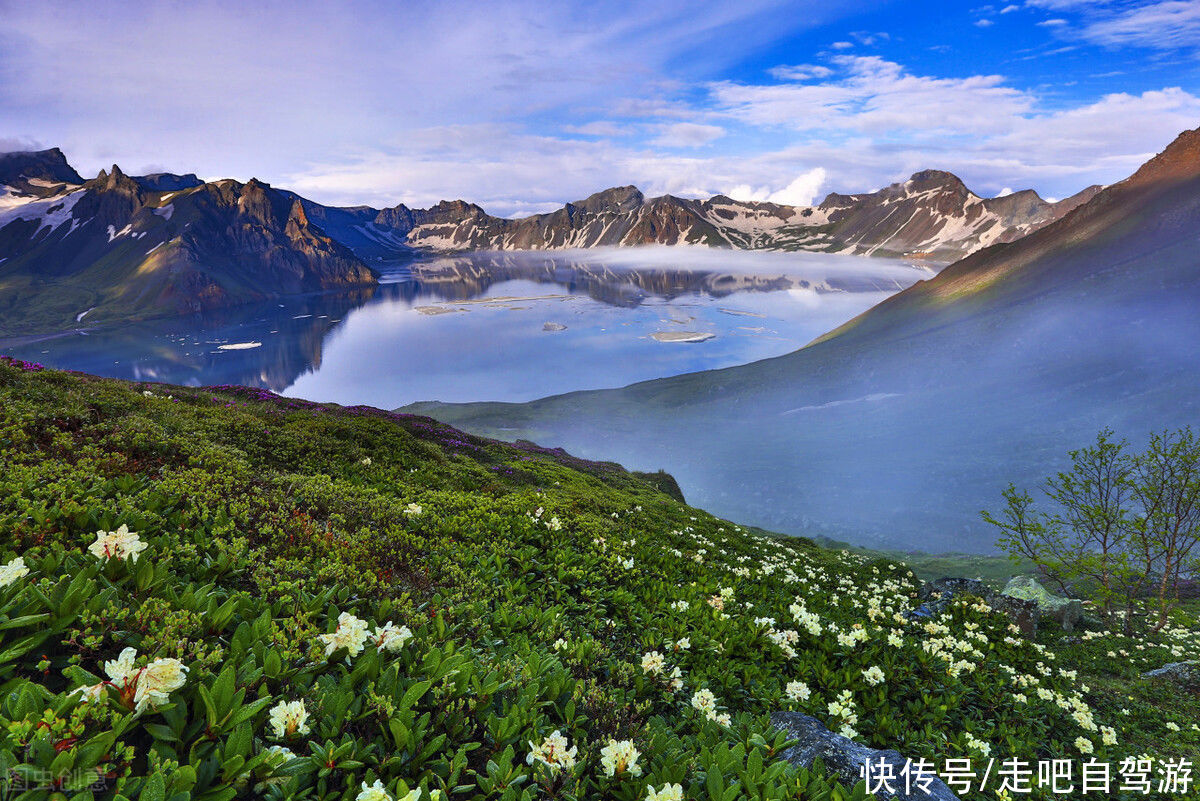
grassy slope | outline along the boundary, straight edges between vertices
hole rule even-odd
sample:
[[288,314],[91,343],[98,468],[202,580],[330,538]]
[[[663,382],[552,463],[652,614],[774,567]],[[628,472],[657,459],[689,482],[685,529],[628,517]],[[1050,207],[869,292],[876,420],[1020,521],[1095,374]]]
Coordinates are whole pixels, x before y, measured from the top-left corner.
[[[1086,734],[1103,760],[1146,751],[1174,757],[1197,752],[1200,702],[1135,678],[1138,671],[1199,652],[1195,619],[1183,615],[1171,646],[1104,636],[1066,647],[1052,630],[1036,645],[1011,638],[1006,619],[962,605],[931,631],[891,617],[911,605],[916,583],[900,562],[816,547],[811,541],[757,536],[661,494],[648,480],[611,465],[478,439],[423,418],[305,403],[247,389],[198,389],[132,384],[0,363],[0,565],[21,554],[32,571],[0,590],[0,713],[0,763],[38,787],[94,785],[93,797],[229,799],[235,797],[355,798],[363,781],[381,780],[397,798],[415,786],[468,798],[578,797],[645,798],[646,786],[678,781],[694,799],[825,797],[825,783],[803,771],[765,769],[781,745],[764,718],[773,709],[798,707],[838,727],[827,702],[849,690],[859,740],[928,759],[973,755],[972,739],[992,745],[992,756],[1079,758],[1074,739]],[[68,693],[101,677],[101,664],[129,646],[146,658],[178,657],[190,672],[166,704],[132,716],[116,693],[90,704]],[[415,636],[399,652],[326,653],[319,640],[346,611],[375,624],[406,624]],[[525,763],[531,746],[556,729],[580,749],[574,773],[555,777]],[[95,534],[126,524],[149,546],[137,563],[99,562],[86,551]],[[634,740],[642,775],[605,778],[598,752],[610,737]],[[306,702],[309,733],[277,740],[267,710],[285,699]],[[1094,711],[1097,724],[1115,726],[1118,745],[1106,747],[1056,703],[1054,693]],[[712,690],[730,725],[705,719],[688,701],[699,688]],[[680,672],[681,688],[640,667],[651,650]],[[784,696],[787,682],[804,681],[812,697],[794,702]],[[789,656],[770,634],[795,630],[795,653]],[[796,601],[817,616],[814,632],[796,620]],[[862,671],[880,666],[887,682],[869,685]],[[283,743],[294,757],[270,752]]]

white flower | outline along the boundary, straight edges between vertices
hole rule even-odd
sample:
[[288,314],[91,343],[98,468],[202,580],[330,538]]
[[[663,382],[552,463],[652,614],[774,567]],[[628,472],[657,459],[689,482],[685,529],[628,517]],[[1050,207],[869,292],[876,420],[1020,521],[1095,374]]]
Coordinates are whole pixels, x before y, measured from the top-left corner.
[[877,666],[873,666],[861,672],[869,685],[875,686],[881,683],[885,680],[885,676],[882,670]]
[[74,692],[80,693],[85,701],[98,700],[108,685],[115,688],[120,694],[124,703],[128,706],[132,705],[137,714],[149,708],[153,708],[169,700],[169,693],[184,686],[188,668],[175,658],[157,658],[145,667],[138,669],[134,665],[137,654],[134,648],[125,648],[116,659],[103,663],[103,668],[110,680],[98,684],[77,688]]
[[976,738],[971,734],[967,734],[966,737],[968,744],[972,749],[985,756],[989,755],[991,752],[991,745],[988,743]]
[[1114,728],[1106,726],[1101,726],[1102,741],[1103,745],[1108,746],[1117,745],[1117,740],[1116,733]]
[[796,681],[792,681],[787,684],[785,691],[788,698],[793,701],[798,702],[810,699],[811,693],[810,689],[804,682]]
[[1174,732],[1179,732],[1180,728],[1177,724],[1172,721],[1168,721],[1165,725],[1167,729],[1168,729]]
[[269,724],[273,730],[274,736],[279,740],[294,734],[306,734],[310,732],[307,723],[308,713],[303,700],[289,702],[281,701],[269,710]]
[[634,566],[634,559],[631,557],[619,560],[620,565],[625,569],[632,569]]
[[108,661],[103,664],[103,668],[111,681],[115,683],[123,681],[135,672],[134,663],[137,651],[133,648],[127,647],[119,654],[118,659]]
[[618,773],[626,773],[635,777],[642,775],[642,769],[637,763],[640,753],[631,740],[617,741],[610,739],[608,745],[601,749],[601,764],[607,777],[612,777]]
[[147,548],[148,544],[141,541],[137,532],[130,532],[127,525],[122,525],[116,531],[106,532],[102,530],[96,532],[96,540],[87,548],[97,559],[106,560],[114,558],[122,560],[129,558],[136,562],[141,552]]
[[361,460],[361,464],[365,466],[369,466],[373,463],[370,457],[365,457]]
[[541,745],[536,745],[530,740],[531,751],[526,758],[527,764],[533,765],[536,761],[548,767],[553,774],[561,770],[569,771],[574,768],[576,761],[577,746],[569,746],[569,741],[559,730],[555,731],[544,739]]
[[661,789],[656,792],[652,786],[647,786],[647,793],[645,801],[682,801],[683,797],[682,785],[678,784],[666,783]]
[[700,689],[691,697],[691,705],[699,711],[707,713],[715,710],[716,703],[716,699],[713,693],[707,689]]
[[685,637],[678,640],[674,644],[675,650],[681,650],[685,651],[690,649],[691,644],[690,639]]
[[422,506],[414,502],[410,502],[406,507],[404,511],[405,514],[411,516],[417,516],[422,514],[423,510]]
[[375,628],[372,638],[379,651],[395,652],[400,650],[413,636],[407,626],[396,626],[389,620],[384,626]]
[[356,656],[362,651],[368,636],[366,621],[358,618],[348,612],[343,612],[339,615],[337,628],[333,633],[319,635],[319,639],[325,643],[326,649],[325,653],[327,657],[340,648],[345,647],[350,657]]
[[1088,739],[1081,736],[1074,741],[1074,745],[1081,754],[1091,754],[1095,751],[1092,742]]
[[643,656],[641,664],[644,673],[650,675],[654,675],[662,672],[665,666],[665,661],[663,656],[657,651],[651,651]]
[[362,783],[361,790],[356,797],[356,801],[393,801],[392,797],[387,791],[381,780],[376,780],[373,785],[369,785],[365,782]]
[[716,721],[720,725],[726,727],[730,726],[731,722],[731,717],[729,713],[710,713],[709,719]]
[[134,698],[136,711],[141,712],[148,706],[152,708],[168,701],[169,693],[180,688],[184,685],[188,668],[175,658],[159,658],[150,663],[138,676]]
[[30,572],[25,563],[23,557],[17,557],[4,565],[0,566],[0,588],[6,587],[28,574]]

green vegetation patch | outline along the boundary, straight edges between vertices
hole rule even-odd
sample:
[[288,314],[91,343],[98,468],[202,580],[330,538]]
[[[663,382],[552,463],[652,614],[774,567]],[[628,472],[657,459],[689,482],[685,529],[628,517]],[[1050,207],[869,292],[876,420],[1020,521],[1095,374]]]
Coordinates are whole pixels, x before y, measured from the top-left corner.
[[771,710],[799,709],[861,742],[942,764],[947,757],[1118,760],[1137,753],[1176,758],[1197,751],[1196,702],[1142,681],[1112,656],[1100,661],[1105,683],[1085,684],[1079,664],[1098,660],[1095,650],[1136,653],[1149,666],[1198,654],[1193,618],[1144,639],[1088,639],[1066,648],[1052,630],[1032,644],[983,604],[966,598],[938,618],[912,618],[918,581],[900,561],[822,548],[811,541],[757,535],[679,502],[669,476],[641,476],[528,444],[508,445],[464,434],[427,418],[299,401],[245,388],[186,388],[103,380],[0,359],[0,783],[15,798],[277,799],[702,799],[863,798],[863,793],[775,759],[788,743],[767,722]]

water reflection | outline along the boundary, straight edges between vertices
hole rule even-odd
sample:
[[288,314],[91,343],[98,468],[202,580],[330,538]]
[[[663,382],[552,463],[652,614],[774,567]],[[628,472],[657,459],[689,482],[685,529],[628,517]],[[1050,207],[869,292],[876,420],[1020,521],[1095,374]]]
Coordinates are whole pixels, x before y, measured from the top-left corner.
[[[34,342],[0,342],[1,352],[59,367],[114,377],[191,385],[244,384],[318,400],[392,407],[416,400],[524,400],[570,390],[611,386],[688,371],[728,366],[789,352],[896,291],[932,273],[928,268],[884,260],[802,254],[728,254],[716,261],[711,253],[591,252],[584,254],[475,254],[401,264],[381,264],[382,283],[368,290],[298,297],[206,313],[89,330]],[[663,341],[691,338],[708,340],[697,344]]]

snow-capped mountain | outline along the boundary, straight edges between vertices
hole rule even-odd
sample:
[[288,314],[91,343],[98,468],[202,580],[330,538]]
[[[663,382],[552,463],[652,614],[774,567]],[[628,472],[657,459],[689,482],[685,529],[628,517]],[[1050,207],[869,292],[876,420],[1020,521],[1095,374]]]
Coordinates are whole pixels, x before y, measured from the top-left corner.
[[1002,197],[981,199],[948,172],[927,171],[876,192],[856,195],[831,194],[813,208],[737,201],[723,195],[701,200],[665,196],[648,199],[634,186],[609,189],[550,213],[517,219],[497,218],[465,200],[444,201],[427,209],[324,206],[255,179],[204,182],[193,174],[127,175],[117,166],[85,181],[56,149],[0,155],[0,277],[5,287],[0,310],[8,309],[0,328],[9,333],[61,326],[87,310],[90,321],[206,309],[291,293],[374,285],[377,277],[368,264],[430,252],[489,250],[550,250],[588,247],[685,244],[737,249],[802,250],[864,255],[906,256],[946,262],[990,244],[1015,240],[1053,221],[1095,194],[1096,187],[1055,204],[1029,190]]
[[860,255],[915,256],[949,262],[990,244],[1015,240],[1055,220],[1092,197],[1100,188],[1094,186],[1066,200],[1051,204],[1030,189],[998,198],[979,198],[951,173],[929,170],[873,193],[853,195],[830,194],[818,206],[798,207],[762,202],[744,202],[720,195],[702,201],[668,196],[647,199],[635,186],[608,189],[554,212],[514,220],[492,217],[475,204],[441,205],[429,221],[414,217],[412,229],[405,233],[407,243],[440,251],[558,249],[655,244],[688,244],[743,249],[820,251]]
[[0,156],[0,328],[18,334],[61,325],[71,318],[116,319],[217,307],[286,294],[375,284],[375,274],[349,249],[311,224],[299,198],[254,180],[245,183],[229,180],[205,183],[190,175],[127,176],[116,166],[85,182],[67,163],[60,150]]

